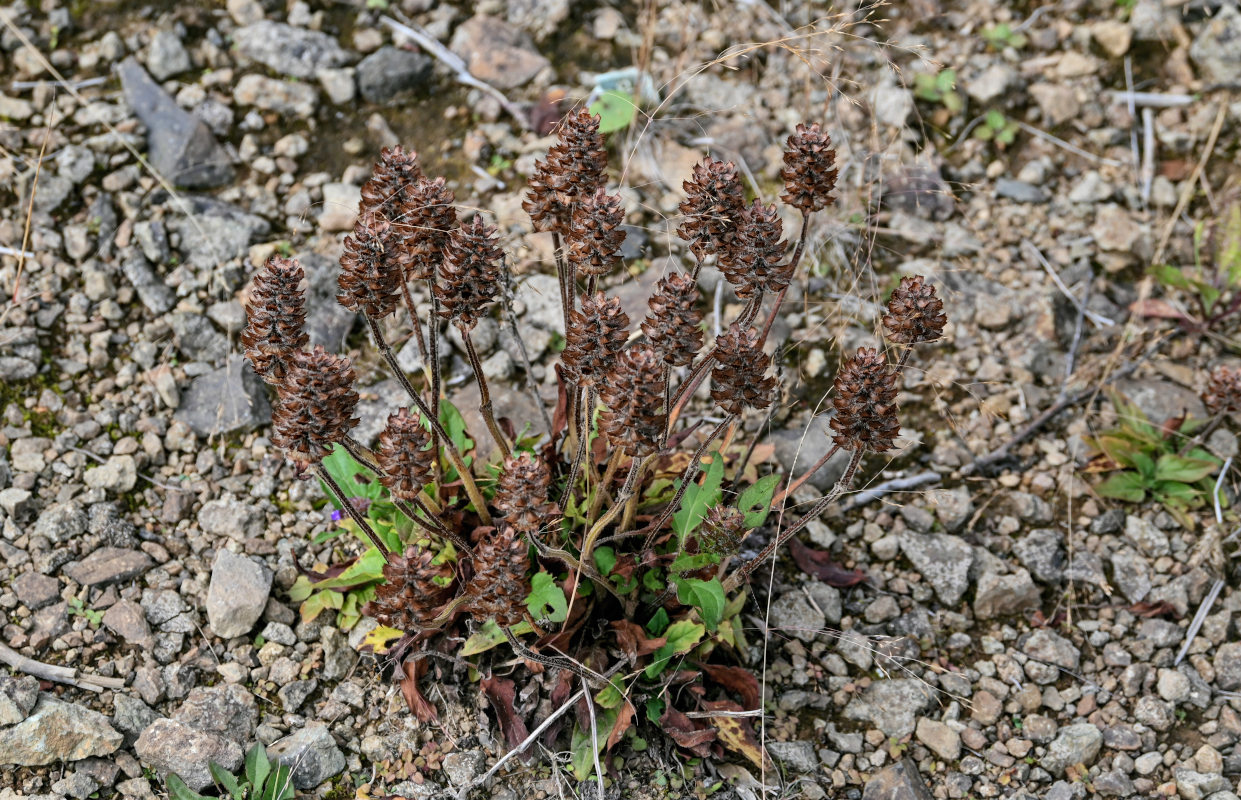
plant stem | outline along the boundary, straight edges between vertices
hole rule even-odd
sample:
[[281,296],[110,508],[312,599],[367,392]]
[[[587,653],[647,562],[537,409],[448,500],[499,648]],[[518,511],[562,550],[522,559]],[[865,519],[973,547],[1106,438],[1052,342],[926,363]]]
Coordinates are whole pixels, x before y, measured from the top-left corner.
[[566,485],[566,498],[575,491],[575,485],[589,449],[591,425],[596,401],[596,396],[593,387],[586,389],[573,387],[571,394],[573,409],[572,421],[575,432],[576,447],[573,460],[570,467],[568,483]]
[[[433,534],[450,541],[460,550],[469,555],[473,556],[473,550],[460,534],[449,529],[437,520],[434,515],[421,499],[415,498],[412,504],[394,500],[394,504],[408,517],[414,522]],[[417,511],[421,512],[426,518],[417,515]]]
[[609,459],[603,476],[596,489],[595,495],[591,503],[590,508],[586,516],[587,520],[593,520],[600,509],[604,496],[613,480],[621,462],[624,457],[624,452],[616,448]]
[[[439,303],[435,291],[435,269],[427,281],[427,287],[431,297],[432,311],[428,324],[430,382],[430,408],[435,420],[439,419],[441,392],[441,365],[439,355]],[[433,463],[435,483],[438,486],[442,479],[442,471],[440,462],[437,457]],[[439,434],[432,428],[432,452],[439,452]]]
[[722,420],[702,442],[692,457],[682,478],[680,487],[675,495],[658,518],[643,529],[648,533],[641,549],[645,551],[649,548],[660,528],[673,514],[679,506],[687,490],[689,484],[697,477],[700,467],[700,460],[705,454],[708,448],[737,417],[733,414],[729,414]]
[[456,469],[461,480],[465,491],[484,525],[491,525],[491,518],[484,499],[466,465],[462,456],[441,424],[411,385],[398,364],[376,321],[367,318],[377,347],[397,379],[420,412],[430,423],[432,432],[438,434],[442,442],[443,449]]
[[327,470],[319,461],[311,466],[317,476],[330,490],[344,510],[381,554],[386,562],[388,561],[388,549]]
[[573,306],[570,297],[568,284],[569,270],[564,257],[560,232],[552,230],[553,252],[555,260],[561,298],[564,329],[567,334],[569,327],[569,313]]
[[383,475],[383,471],[379,466],[372,452],[351,436],[345,434],[339,443],[351,456],[363,466],[375,473]]
[[771,503],[771,508],[778,508],[785,498],[792,494],[829,461],[840,449],[839,445],[833,445],[826,454],[802,474],[793,481],[783,490],[776,494]]
[[472,340],[471,331],[462,325],[458,325],[472,367],[478,383],[480,395],[480,412],[504,458],[508,459],[511,455],[511,448],[496,422],[485,375]]
[[841,480],[837,482],[829,493],[821,499],[791,527],[782,531],[755,557],[736,569],[722,584],[726,594],[735,590],[756,568],[779,548],[821,514],[833,502],[850,487],[858,464],[861,460],[862,450],[853,453],[849,466]]
[[424,337],[414,303],[407,282],[402,279],[401,284],[403,299],[410,317],[411,322],[415,335],[420,356],[423,362],[424,366],[428,364],[428,351],[427,344]]
[[[685,404],[709,373],[710,369],[716,358],[716,349],[713,345],[701,362],[693,368],[692,372],[678,390],[672,402],[672,407],[668,414],[667,429],[670,431]],[[756,292],[738,318],[738,322],[745,324],[752,320],[761,304],[762,292]],[[760,343],[764,340],[760,338]]]
[[[810,213],[802,210],[802,228],[798,242],[788,268],[790,275],[790,282],[804,253],[809,229]],[[788,291],[787,285],[777,296],[772,308],[770,311],[760,337],[760,344],[765,343],[768,336]]]

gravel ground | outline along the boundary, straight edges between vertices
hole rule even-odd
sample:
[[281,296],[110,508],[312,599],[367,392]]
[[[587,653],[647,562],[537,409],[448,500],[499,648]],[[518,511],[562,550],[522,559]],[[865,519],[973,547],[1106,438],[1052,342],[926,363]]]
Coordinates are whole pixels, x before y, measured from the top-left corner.
[[[354,355],[368,386],[359,438],[374,437],[392,389],[354,318],[335,303],[335,261],[378,148],[399,142],[419,149],[429,174],[445,174],[460,203],[495,214],[518,281],[513,305],[530,368],[511,333],[485,321],[473,334],[502,409],[541,427],[526,385],[552,399],[560,314],[546,237],[532,234],[520,203],[524,179],[549,143],[491,95],[456,84],[453,71],[381,21],[382,9],[417,24],[540,124],[554,118],[556,92],[581,100],[600,72],[641,64],[662,94],[657,114],[614,136],[612,180],[627,203],[629,273],[612,287],[634,315],[672,254],[681,180],[704,151],[739,162],[755,193],[775,198],[782,141],[800,120],[820,120],[839,145],[840,201],[812,232],[808,259],[777,326],[787,407],[769,421],[750,420],[767,460],[790,470],[827,452],[818,413],[840,354],[876,339],[878,301],[902,274],[925,274],[938,285],[951,320],[945,344],[918,354],[901,393],[904,447],[889,464],[867,462],[863,485],[935,472],[921,488],[834,510],[805,538],[866,581],[838,589],[783,560],[755,583],[749,661],[766,683],[765,741],[779,776],[721,758],[694,764],[655,734],[644,752],[621,746],[620,797],[688,797],[762,797],[762,778],[786,798],[1170,797],[1237,800],[1241,734],[1240,597],[1228,516],[1219,524],[1209,503],[1189,531],[1156,503],[1117,504],[1093,493],[1085,437],[1114,425],[1117,411],[1102,392],[1057,418],[983,470],[973,460],[1005,443],[1059,397],[1127,370],[1117,385],[1155,421],[1205,412],[1199,396],[1211,366],[1235,362],[1234,327],[1198,337],[1129,311],[1153,289],[1142,270],[1153,260],[1193,263],[1192,227],[1236,201],[1241,19],[1235,3],[1059,2],[1025,16],[986,4],[927,0],[857,11],[807,4],[657,2],[611,6],[555,0],[453,4],[386,2],[44,3],[0,7],[0,282],[8,301],[0,318],[0,640],[19,655],[108,680],[102,691],[0,674],[0,766],[0,797],[152,797],[172,770],[196,789],[209,784],[208,759],[233,768],[256,739],[294,766],[298,790],[315,795],[433,797],[475,779],[504,751],[494,716],[465,672],[447,663],[432,666],[437,722],[421,724],[359,646],[367,623],[343,631],[329,612],[305,622],[287,593],[302,569],[339,560],[353,545],[313,540],[331,526],[316,485],[298,480],[268,438],[269,396],[238,354],[246,283],[271,253],[294,254],[309,272],[311,341]],[[504,770],[489,792],[496,798],[559,796],[580,789],[545,760]],[[542,720],[552,677],[517,670],[519,712]],[[478,397],[459,345],[445,351],[450,390],[467,413]],[[918,81],[943,67],[955,69],[958,109]],[[703,304],[731,316],[741,307],[707,269]],[[1134,108],[1116,94],[1130,86],[1168,101]],[[1208,443],[1224,459],[1237,450],[1226,425]],[[812,501],[833,478],[822,474],[793,498]]]

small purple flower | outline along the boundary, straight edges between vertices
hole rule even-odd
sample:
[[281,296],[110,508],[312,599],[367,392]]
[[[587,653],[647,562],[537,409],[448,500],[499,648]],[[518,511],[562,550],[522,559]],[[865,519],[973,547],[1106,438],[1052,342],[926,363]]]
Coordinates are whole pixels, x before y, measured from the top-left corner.
[[[364,516],[366,515],[372,502],[369,498],[361,497],[353,497],[348,500],[358,512]],[[331,512],[331,517],[332,521],[338,522],[343,519],[345,512],[341,509],[336,509]]]
[[338,509],[331,512],[331,517],[332,521],[340,521],[343,516],[343,511]]

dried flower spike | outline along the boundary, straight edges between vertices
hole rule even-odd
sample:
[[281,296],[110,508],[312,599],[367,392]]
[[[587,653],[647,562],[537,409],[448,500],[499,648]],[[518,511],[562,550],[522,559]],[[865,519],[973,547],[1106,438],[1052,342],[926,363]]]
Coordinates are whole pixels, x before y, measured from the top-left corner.
[[734,555],[739,551],[743,539],[747,531],[745,524],[745,514],[735,507],[720,504],[713,507],[708,511],[697,534],[704,550],[725,557]]
[[442,307],[441,315],[466,330],[472,329],[487,310],[499,291],[499,283],[504,255],[496,237],[496,228],[485,224],[480,215],[476,215],[471,221],[454,230],[449,237],[441,267],[441,279],[433,288]]
[[1207,389],[1203,396],[1203,400],[1209,410],[1215,414],[1241,412],[1241,369],[1220,365],[1215,368],[1211,373]]
[[830,422],[834,443],[842,449],[858,452],[866,451],[880,453],[891,449],[900,429],[896,413],[897,374],[889,369],[886,359],[874,348],[861,348],[840,370],[835,378],[833,403],[836,413]]
[[748,299],[758,291],[778,293],[790,284],[792,263],[782,264],[785,247],[782,239],[783,231],[782,222],[774,205],[765,206],[756,198],[752,204],[744,209],[733,247],[720,262],[720,268],[726,280],[733,285],[739,298]]
[[583,296],[580,310],[573,310],[569,316],[569,324],[566,334],[566,347],[562,354],[562,365],[569,381],[576,386],[593,386],[603,381],[612,369],[616,358],[628,337],[629,319],[618,298],[610,298],[598,291],[594,296]]
[[943,312],[943,304],[936,294],[935,288],[921,276],[909,276],[901,279],[899,286],[892,293],[883,322],[890,340],[895,343],[910,345],[934,341],[941,337],[948,318]]
[[529,593],[526,575],[529,570],[528,545],[512,526],[506,526],[486,537],[476,546],[473,558],[474,574],[466,586],[467,609],[478,623],[493,620],[502,628],[511,626],[521,621],[526,613],[525,601]]
[[285,451],[290,459],[304,465],[321,461],[335,442],[339,442],[360,421],[354,416],[359,397],[353,387],[357,377],[349,359],[326,352],[320,344],[312,350],[295,352],[284,383],[280,389],[279,401],[273,412],[273,443]]
[[605,408],[600,418],[599,427],[612,445],[632,457],[642,458],[657,450],[665,428],[665,394],[663,359],[648,345],[628,348],[620,354],[613,374],[601,388],[601,395]]
[[384,582],[376,587],[374,598],[363,607],[362,613],[383,625],[402,631],[415,631],[427,625],[435,616],[436,612],[448,599],[453,576],[453,569],[448,563],[434,564],[435,553],[412,545],[407,548],[402,556],[391,556],[387,565],[383,568]]
[[439,177],[432,180],[423,177],[406,194],[402,222],[408,231],[409,258],[406,267],[406,279],[412,281],[426,280],[434,277],[443,257],[443,251],[457,222],[454,193],[446,187],[445,178]]
[[689,275],[673,273],[660,280],[648,301],[650,311],[642,323],[641,328],[655,352],[667,365],[675,367],[689,365],[702,347],[704,336],[701,326],[702,314],[694,308],[698,297],[697,283]]
[[736,165],[708,158],[694,167],[692,178],[684,182],[683,187],[687,197],[678,208],[684,218],[677,229],[678,236],[687,243],[694,254],[700,261],[713,254],[727,255],[741,220],[744,204],[744,196]]
[[771,359],[762,349],[759,332],[754,328],[743,328],[735,321],[726,332],[717,337],[715,344],[716,365],[712,372],[713,387],[711,394],[716,403],[728,414],[740,415],[748,408],[758,410],[766,409],[774,401],[776,382],[774,377],[765,375]]
[[548,500],[550,481],[550,471],[542,461],[527,451],[510,457],[504,462],[504,472],[500,475],[494,505],[504,514],[505,522],[513,527],[518,533],[532,537],[554,522],[555,507]]
[[372,177],[364,183],[361,189],[362,198],[359,207],[360,214],[377,213],[391,221],[398,221],[409,192],[415,184],[423,175],[416,152],[397,146],[381,149],[380,161],[374,165]]
[[788,139],[783,159],[785,165],[781,173],[787,192],[781,197],[785,202],[807,214],[820,210],[834,203],[835,199],[831,194],[836,185],[838,170],[836,166],[836,151],[831,145],[830,137],[822,131],[818,123],[808,124],[798,124],[794,133]]
[[292,355],[308,344],[308,336],[304,328],[305,318],[305,297],[299,286],[305,273],[296,260],[272,256],[255,276],[249,303],[246,308],[247,324],[241,335],[241,341],[246,355],[258,375],[269,384],[277,385],[284,381]]
[[603,136],[599,132],[599,117],[592,115],[584,107],[566,115],[558,130],[558,141],[550,148],[546,161],[536,161],[535,169],[528,182],[529,191],[522,207],[530,217],[536,231],[552,231],[568,234],[575,208],[603,186],[607,162],[607,156]]
[[351,235],[346,237],[340,263],[341,270],[337,281],[342,293],[337,299],[345,308],[362,314],[372,320],[381,319],[394,311],[400,302],[401,291],[408,251],[396,242],[397,236],[390,222],[375,214],[368,213],[359,218]]
[[423,426],[419,417],[410,414],[408,408],[401,408],[397,413],[389,416],[385,429],[381,432],[375,453],[378,463],[384,474],[380,475],[380,481],[397,500],[414,503],[430,480],[433,467],[434,454],[428,447],[430,443],[430,434]]
[[577,206],[572,215],[572,224],[568,234],[568,257],[580,275],[602,277],[612,270],[620,260],[618,252],[627,235],[621,226],[624,220],[624,211],[620,196],[607,194],[606,190],[601,188]]

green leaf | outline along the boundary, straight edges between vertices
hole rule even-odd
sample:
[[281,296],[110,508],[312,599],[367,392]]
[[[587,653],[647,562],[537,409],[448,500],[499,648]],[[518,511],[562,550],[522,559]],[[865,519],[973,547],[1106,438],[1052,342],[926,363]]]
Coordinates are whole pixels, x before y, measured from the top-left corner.
[[687,620],[682,620],[669,626],[664,634],[667,639],[666,643],[654,652],[653,656],[654,660],[643,672],[648,679],[653,679],[662,673],[673,656],[689,652],[695,646],[700,642],[706,630],[704,625]]
[[1102,497],[1134,503],[1140,503],[1145,499],[1146,493],[1145,484],[1139,474],[1132,472],[1121,472],[1113,475],[1098,485],[1096,492]]
[[666,702],[660,697],[652,697],[647,700],[645,706],[646,714],[649,721],[655,724],[658,724],[666,708]]
[[1005,115],[997,110],[993,109],[986,112],[984,124],[989,128],[997,132],[1003,129],[1006,123]]
[[669,616],[665,608],[660,607],[648,622],[645,627],[650,634],[657,637],[663,635],[669,624]]
[[668,568],[669,573],[680,574],[697,570],[708,565],[720,563],[720,555],[715,553],[700,553],[696,554],[681,554]]
[[1156,467],[1154,459],[1149,454],[1136,450],[1133,454],[1134,463],[1139,473],[1145,481],[1154,480]]
[[948,91],[943,93],[942,102],[947,110],[955,114],[960,112],[964,107],[964,101],[958,93],[954,91]]
[[212,761],[208,764],[210,774],[215,782],[226,791],[235,800],[245,800],[245,794],[235,777],[218,764]]
[[633,121],[637,112],[637,106],[633,95],[620,91],[610,90],[601,93],[597,100],[589,106],[589,113],[600,116],[599,132],[604,134],[626,129]]
[[[355,460],[343,446],[333,445],[332,452],[323,459],[322,463],[327,472],[337,483],[348,498],[363,497],[374,499],[372,492],[383,491],[375,475]],[[335,496],[321,481],[324,493],[337,510],[344,510]]]
[[449,437],[460,453],[464,454],[473,448],[474,442],[468,437],[465,420],[461,413],[452,403],[445,399],[441,399],[439,414],[441,423]]
[[618,709],[596,710],[596,723],[597,737],[592,743],[589,723],[583,731],[576,723],[571,739],[571,769],[576,780],[581,781],[587,780],[593,773],[595,760],[607,741],[619,715]]
[[715,631],[723,616],[726,600],[722,585],[718,578],[714,578],[709,581],[694,579],[676,579],[678,601],[684,604],[690,605],[698,609],[708,630]]
[[300,612],[303,622],[310,622],[317,618],[319,614],[326,610],[340,608],[337,604],[339,597],[339,602],[343,605],[343,598],[339,593],[328,590],[322,590],[314,593],[301,604]]
[[617,561],[614,549],[610,546],[605,545],[594,549],[593,554],[596,566],[601,576],[605,577],[609,576]]
[[624,701],[624,689],[623,685],[618,683],[616,679],[611,679],[609,685],[596,694],[595,699],[595,703],[604,708],[609,709],[618,707]]
[[170,800],[208,800],[208,799],[189,788],[180,777],[175,774],[170,774],[167,779],[166,784]]
[[244,772],[246,779],[256,791],[260,789],[271,771],[271,765],[266,753],[264,745],[259,742],[246,753]]
[[532,590],[526,601],[527,606],[532,617],[538,620],[546,619],[553,623],[565,622],[568,610],[567,601],[563,589],[558,585],[550,574],[541,571],[532,577]]
[[1193,290],[1193,284],[1180,268],[1169,265],[1159,265],[1150,268],[1149,272],[1163,285],[1188,291]]
[[278,764],[260,795],[260,800],[288,800],[293,797],[294,789],[292,782],[291,767],[284,764]]
[[691,483],[687,488],[679,510],[673,516],[673,527],[681,542],[700,525],[708,510],[722,501],[721,487],[724,471],[723,459],[717,451],[711,455],[711,462],[707,465],[702,483]]
[[751,529],[757,528],[761,526],[769,514],[773,495],[780,479],[780,475],[772,474],[762,478],[742,492],[738,498],[736,506],[745,516],[745,527]]
[[384,580],[382,569],[386,562],[383,554],[376,548],[372,546],[359,558],[338,576],[313,583],[313,588],[317,590],[347,588],[354,588],[365,584]]
[[1153,486],[1152,493],[1162,501],[1173,500],[1190,504],[1194,504],[1202,498],[1201,490],[1187,484],[1175,481],[1162,481]]
[[[493,620],[488,620],[478,630],[465,641],[458,655],[463,658],[467,658],[489,650],[506,641],[504,633]],[[533,631],[529,623],[523,620],[511,628],[514,634],[518,636]]]
[[1202,479],[1212,474],[1218,466],[1216,462],[1198,459],[1194,459],[1168,454],[1160,456],[1155,467],[1154,474],[1155,479],[1161,481],[1174,481],[1184,483],[1191,483]]
[[934,79],[934,84],[937,89],[942,92],[947,92],[951,90],[955,87],[956,77],[956,73],[954,69],[946,69],[939,72]]

